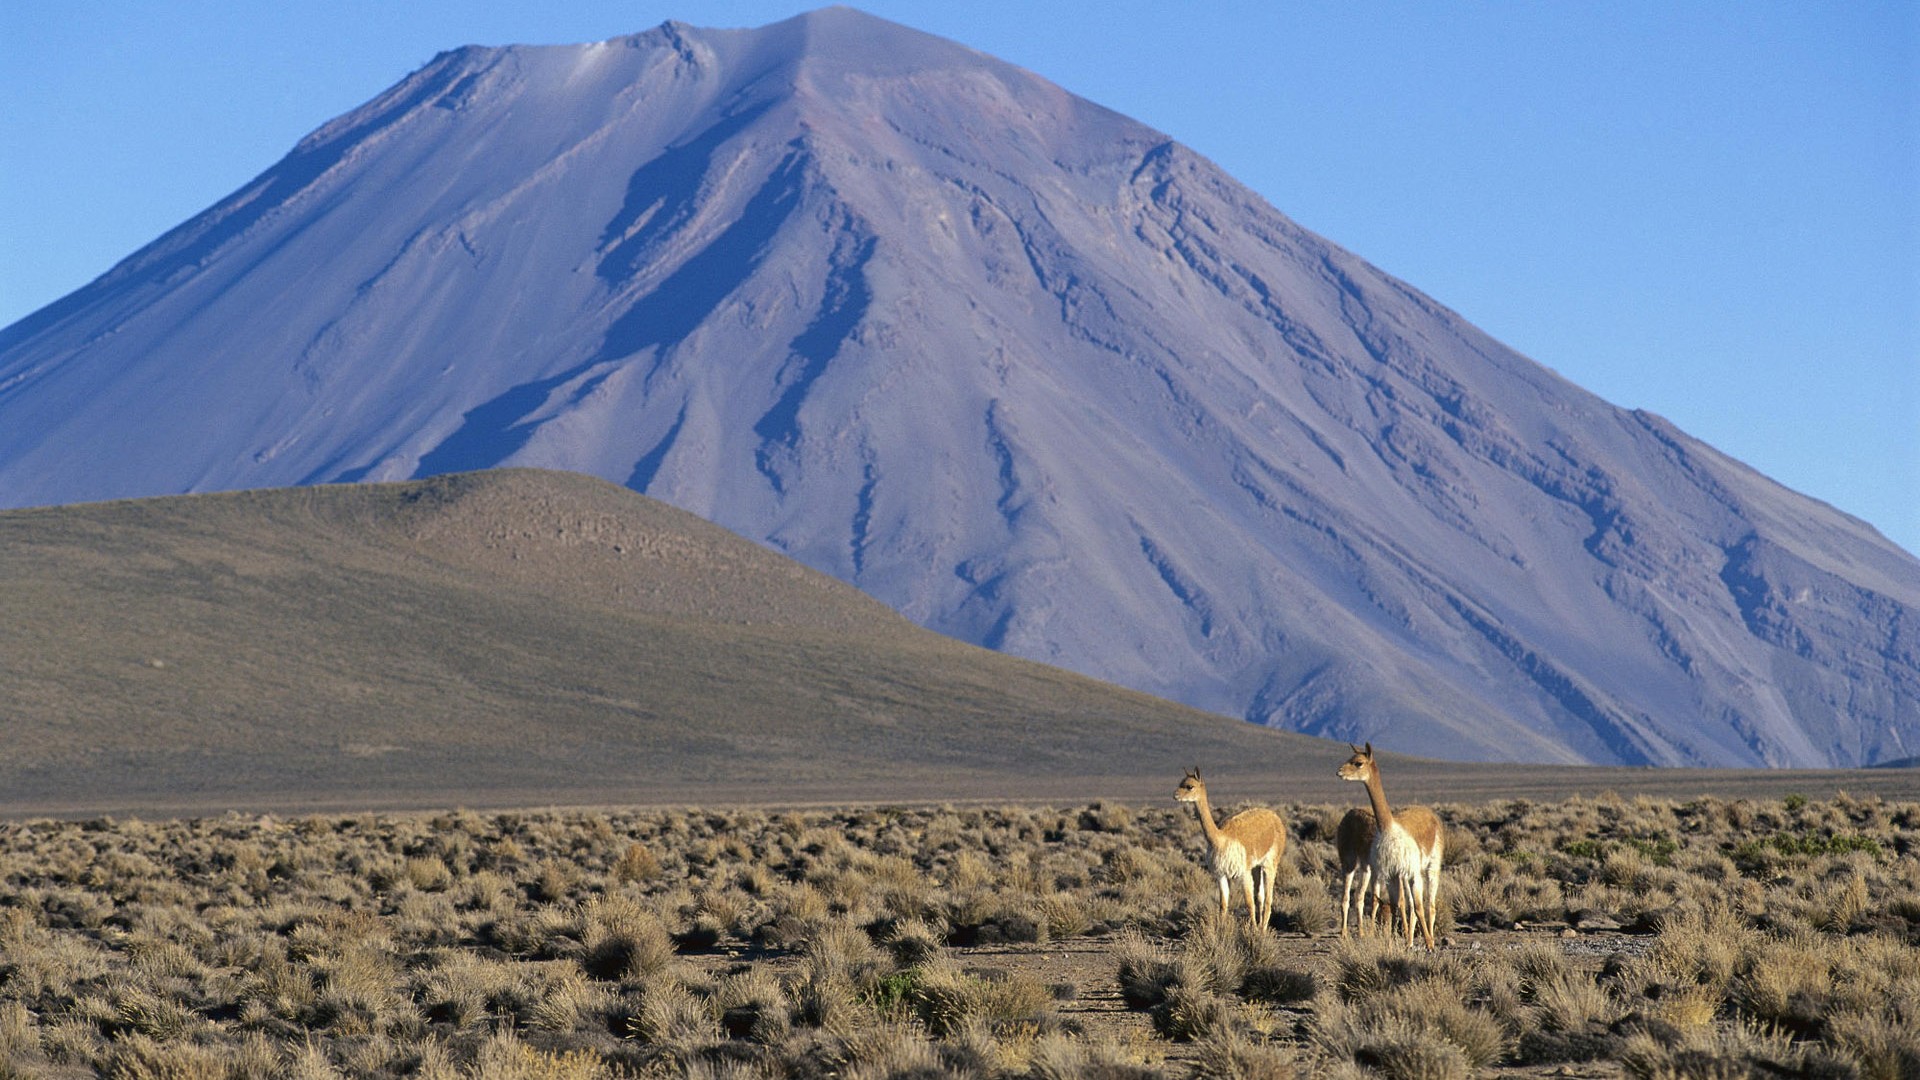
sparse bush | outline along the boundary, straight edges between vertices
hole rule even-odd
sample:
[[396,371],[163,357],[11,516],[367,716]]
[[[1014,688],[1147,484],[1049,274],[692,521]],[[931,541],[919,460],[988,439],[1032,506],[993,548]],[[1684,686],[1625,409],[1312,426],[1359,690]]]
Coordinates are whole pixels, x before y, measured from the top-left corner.
[[656,1050],[669,1061],[682,1066],[694,1059],[705,1047],[723,1038],[722,1027],[712,999],[702,998],[674,980],[655,980],[645,991],[638,1010],[627,1020],[627,1034]]
[[1120,935],[1113,954],[1118,963],[1117,975],[1123,1000],[1132,1008],[1149,1008],[1165,1001],[1173,988],[1183,977],[1180,968],[1165,950],[1137,931],[1130,931]]
[[1195,1075],[1206,1080],[1289,1080],[1298,1075],[1292,1053],[1236,1032],[1227,1032],[1203,1040],[1198,1044],[1195,1065]]
[[1125,1048],[1108,1041],[1078,1039],[1052,1033],[1037,1040],[1029,1057],[1028,1075],[1035,1080],[1154,1080],[1161,1075],[1160,1071],[1132,1059]]
[[936,1037],[950,1035],[975,1027],[1002,1033],[1023,1029],[1029,1036],[1058,1027],[1053,991],[1042,982],[1030,976],[997,971],[967,970],[944,958],[920,969],[907,995],[918,1017]]
[[642,979],[660,974],[675,960],[676,950],[670,935],[656,914],[634,902],[620,897],[598,897],[580,908],[578,919],[581,967],[591,976],[605,980]]

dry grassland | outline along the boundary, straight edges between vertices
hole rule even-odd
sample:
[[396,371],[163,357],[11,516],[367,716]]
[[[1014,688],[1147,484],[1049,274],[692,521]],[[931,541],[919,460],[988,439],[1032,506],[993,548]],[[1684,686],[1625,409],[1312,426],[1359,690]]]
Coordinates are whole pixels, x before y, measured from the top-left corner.
[[1604,798],[1437,806],[1450,832],[1439,951],[1338,937],[1333,828],[1345,806],[1283,806],[1293,834],[1269,933],[1219,921],[1196,822],[1181,807],[1103,804],[1066,809],[903,808],[834,812],[694,811],[0,822],[0,1075],[148,1078],[355,1077],[1218,1077],[1719,1076],[1911,1077],[1920,1075],[1920,804],[1858,799]]

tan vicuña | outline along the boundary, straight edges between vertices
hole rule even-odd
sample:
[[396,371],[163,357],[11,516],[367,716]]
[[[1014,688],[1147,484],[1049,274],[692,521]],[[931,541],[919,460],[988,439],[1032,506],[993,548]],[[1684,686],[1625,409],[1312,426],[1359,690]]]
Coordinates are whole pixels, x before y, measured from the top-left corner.
[[1247,898],[1250,923],[1257,928],[1267,927],[1271,913],[1273,884],[1287,841],[1286,827],[1279,815],[1265,808],[1249,809],[1236,814],[1216,826],[1205,786],[1197,768],[1190,769],[1174,794],[1177,801],[1193,804],[1209,845],[1211,866],[1218,878],[1223,921],[1229,914],[1232,882],[1239,881]]
[[1369,857],[1375,884],[1382,887],[1388,903],[1405,918],[1408,946],[1412,945],[1417,923],[1422,927],[1428,949],[1435,949],[1434,927],[1437,915],[1440,868],[1443,860],[1444,842],[1441,824],[1431,810],[1417,806],[1404,807],[1396,814],[1387,802],[1370,741],[1363,747],[1350,747],[1354,754],[1337,770],[1341,779],[1365,784],[1377,828]]

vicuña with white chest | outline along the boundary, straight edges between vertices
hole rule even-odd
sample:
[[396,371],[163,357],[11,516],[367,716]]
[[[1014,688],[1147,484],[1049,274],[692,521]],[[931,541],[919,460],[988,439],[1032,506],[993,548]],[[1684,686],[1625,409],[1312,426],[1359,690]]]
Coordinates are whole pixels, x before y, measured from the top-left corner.
[[1416,922],[1422,924],[1428,949],[1435,948],[1434,928],[1444,844],[1441,823],[1428,807],[1406,806],[1396,813],[1387,802],[1370,742],[1363,748],[1353,747],[1353,756],[1337,770],[1341,779],[1365,784],[1375,821],[1375,834],[1369,859],[1375,884],[1383,887],[1388,901],[1404,916],[1408,946],[1412,946]]
[[1248,901],[1250,922],[1257,928],[1266,928],[1270,917],[1275,876],[1287,842],[1286,826],[1278,814],[1264,808],[1247,809],[1215,825],[1204,781],[1196,768],[1190,769],[1176,791],[1175,799],[1193,805],[1209,844],[1211,866],[1218,878],[1223,921],[1229,913],[1231,885],[1236,880],[1241,883]]

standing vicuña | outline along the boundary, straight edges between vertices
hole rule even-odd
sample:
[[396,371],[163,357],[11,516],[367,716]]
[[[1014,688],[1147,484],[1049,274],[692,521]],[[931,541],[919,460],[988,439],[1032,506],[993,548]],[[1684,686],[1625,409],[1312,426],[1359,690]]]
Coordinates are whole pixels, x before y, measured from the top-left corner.
[[1376,831],[1375,817],[1370,809],[1353,807],[1347,811],[1337,826],[1336,849],[1343,886],[1340,933],[1343,938],[1349,934],[1349,914],[1357,903],[1355,927],[1362,936],[1366,936],[1368,927],[1367,900],[1372,891],[1372,871],[1369,859]]
[[1412,946],[1416,923],[1423,923],[1426,945],[1435,949],[1434,927],[1437,913],[1440,869],[1444,853],[1441,824],[1431,810],[1417,806],[1404,807],[1396,815],[1386,800],[1370,742],[1363,748],[1353,747],[1353,756],[1339,768],[1338,774],[1343,780],[1364,783],[1368,792],[1376,827],[1369,861],[1375,882],[1385,888],[1387,898],[1406,920],[1408,946]]
[[1193,804],[1208,842],[1212,868],[1218,877],[1223,920],[1229,914],[1231,882],[1241,881],[1248,901],[1250,922],[1256,927],[1265,929],[1270,919],[1274,881],[1287,839],[1285,824],[1275,812],[1262,808],[1244,810],[1216,826],[1212,815],[1204,782],[1196,768],[1190,769],[1174,794],[1177,801]]

